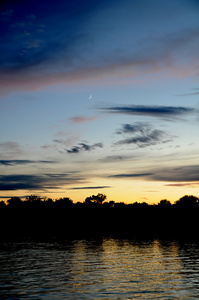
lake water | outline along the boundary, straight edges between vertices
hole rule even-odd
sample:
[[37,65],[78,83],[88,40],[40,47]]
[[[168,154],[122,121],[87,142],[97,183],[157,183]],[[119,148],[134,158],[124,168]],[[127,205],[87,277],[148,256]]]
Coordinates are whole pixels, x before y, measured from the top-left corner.
[[180,244],[174,241],[162,242],[157,240],[151,241],[139,241],[115,239],[102,239],[97,241],[91,240],[76,240],[68,242],[35,242],[7,243],[1,244],[0,257],[0,299],[41,299],[45,300],[58,299],[149,299],[199,299],[199,245],[193,243],[185,244]]

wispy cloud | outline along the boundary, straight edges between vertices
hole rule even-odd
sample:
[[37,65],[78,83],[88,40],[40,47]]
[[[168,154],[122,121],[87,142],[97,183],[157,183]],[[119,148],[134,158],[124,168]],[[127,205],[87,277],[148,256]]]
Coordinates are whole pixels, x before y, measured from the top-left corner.
[[192,96],[199,95],[199,88],[193,88],[191,92],[189,92],[176,95],[178,96]]
[[0,165],[9,166],[21,165],[32,164],[53,164],[56,162],[54,161],[40,160],[36,161],[32,160],[0,160]]
[[60,130],[62,131],[58,131],[54,136],[56,137],[53,140],[54,143],[58,144],[62,144],[64,146],[68,147],[79,141],[81,138],[81,134],[73,131]]
[[147,177],[153,175],[152,173],[123,173],[119,174],[116,174],[107,176],[110,178],[132,178]]
[[198,188],[199,184],[199,182],[193,182],[189,183],[191,182],[187,183],[186,182],[184,183],[177,183],[167,184],[164,186],[177,187],[189,187]]
[[130,135],[130,137],[125,138],[115,143],[115,145],[132,144],[136,145],[139,147],[145,147],[155,145],[161,143],[165,143],[171,141],[171,139],[165,131],[155,129],[154,131],[149,124],[139,122],[141,123],[136,123],[132,125],[130,124],[124,124],[121,129],[117,131],[117,134],[121,134]]
[[13,156],[11,155],[17,155],[22,153],[22,150],[19,144],[20,143],[9,141],[8,142],[4,142],[0,143],[0,153],[2,152],[4,156],[8,157],[9,155]]
[[111,188],[111,186],[87,186],[85,187],[75,187],[70,189],[73,190],[82,190],[87,189],[85,190],[90,189],[88,190],[93,189],[102,189]]
[[163,118],[169,118],[187,115],[195,112],[195,109],[190,107],[185,107],[165,106],[157,106],[133,105],[129,105],[124,106],[115,106],[103,108],[101,108],[102,111],[110,113],[122,114],[133,115],[137,115],[154,117]]
[[78,146],[74,146],[70,149],[66,149],[67,153],[71,154],[75,154],[79,153],[83,151],[89,151],[93,150],[97,148],[102,148],[103,146],[103,144],[102,143],[98,143],[91,145],[89,145],[85,143],[79,143]]
[[93,116],[89,117],[83,116],[75,116],[77,117],[73,117],[69,118],[70,124],[75,124],[88,123],[93,121],[97,119],[99,117],[97,116]]
[[100,162],[109,163],[115,162],[119,162],[130,159],[131,157],[132,159],[132,157],[124,155],[110,155],[112,156],[107,156],[101,159],[99,159]]
[[1,12],[0,15],[1,16],[11,17],[13,15],[14,11],[12,9],[8,9],[6,10]]

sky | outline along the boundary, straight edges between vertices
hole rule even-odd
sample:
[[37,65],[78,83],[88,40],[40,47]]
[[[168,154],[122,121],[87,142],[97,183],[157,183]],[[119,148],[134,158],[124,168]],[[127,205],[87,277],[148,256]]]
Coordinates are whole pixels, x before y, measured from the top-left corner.
[[158,203],[161,199],[167,199],[173,202],[185,195],[199,196],[199,19],[199,0],[193,0],[67,0],[59,1],[8,0],[0,2],[0,185],[0,199],[5,200],[13,196],[26,197],[32,194],[55,199],[68,196],[75,202],[83,202],[87,196],[100,193],[106,194],[108,201],[131,203],[136,202]]

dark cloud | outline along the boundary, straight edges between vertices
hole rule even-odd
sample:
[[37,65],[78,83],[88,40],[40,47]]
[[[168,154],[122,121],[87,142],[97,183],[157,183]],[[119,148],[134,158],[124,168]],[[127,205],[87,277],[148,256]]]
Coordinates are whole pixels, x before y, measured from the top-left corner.
[[[2,33],[0,39],[2,47],[2,54],[0,58],[1,70],[5,71],[22,71],[29,67],[30,68],[44,64],[50,60],[59,61],[58,57],[65,57],[65,65],[70,73],[70,68],[75,60],[77,55],[76,47],[85,37],[86,33],[82,32],[82,26],[97,7],[102,6],[97,1],[85,0],[83,4],[80,0],[70,1],[61,1],[58,3],[54,0],[46,3],[46,1],[31,0],[27,1],[18,1],[10,3],[6,3],[5,7],[0,7],[0,15],[5,17],[0,22]],[[15,43],[10,43],[10,41],[15,41]]]
[[19,165],[34,164],[43,163],[52,164],[56,162],[54,161],[49,161],[41,160],[37,161],[29,160],[0,160],[0,165],[9,166]]
[[156,106],[132,105],[130,106],[116,106],[104,108],[100,109],[102,110],[111,113],[123,114],[134,115],[148,116],[155,117],[172,118],[170,117],[180,116],[193,113],[195,112],[195,108],[183,107],[163,106]]
[[111,186],[93,186],[91,187],[75,187],[70,189],[75,190],[91,189],[98,189],[111,188]]
[[132,125],[130,124],[124,124],[122,125],[122,129],[118,130],[117,133],[117,134],[132,133],[144,133],[149,126],[148,123],[143,123],[139,122],[141,123],[136,123]]
[[103,144],[102,143],[98,143],[91,145],[90,145],[83,143],[79,143],[78,146],[74,146],[70,149],[65,150],[68,151],[66,152],[72,154],[76,154],[82,151],[90,151],[95,149],[96,148],[102,148],[103,146]]
[[[183,10],[177,15],[190,16],[190,11],[184,1],[183,5],[176,4],[174,9],[173,3],[156,1],[152,7],[150,0],[144,1],[144,5],[139,1],[121,0],[117,1],[109,0],[108,5],[106,0],[97,1],[89,0],[59,1],[51,0],[50,2],[34,0],[26,1],[4,1],[0,8],[1,17],[0,21],[1,31],[0,39],[1,49],[0,64],[1,90],[6,94],[14,90],[30,90],[53,84],[62,82],[71,84],[72,80],[90,80],[100,75],[119,78],[130,73],[133,77],[142,72],[153,73],[164,68],[175,66],[175,56],[180,57],[184,54],[193,60],[198,61],[198,27],[194,27],[185,25],[182,29],[178,27],[173,11]],[[162,26],[157,26],[156,20],[162,20]],[[144,24],[148,26],[140,26],[140,20]],[[168,17],[171,25],[167,27]]]
[[44,180],[42,180],[42,177],[37,175],[1,175],[0,178],[0,190],[18,190],[22,189],[26,190],[27,189],[36,189],[41,188],[42,182],[44,183]]
[[77,146],[73,146],[70,150],[66,149],[67,153],[74,154],[76,154],[80,152],[81,150],[81,148]]
[[152,130],[151,126],[149,124],[145,123],[136,123],[132,125],[128,124],[124,124],[121,129],[116,133],[119,134],[129,134],[133,137],[129,137],[119,141],[114,144],[118,145],[129,144],[134,144],[138,146],[139,147],[143,147],[155,145],[160,143],[164,143],[170,141],[170,139],[168,139],[168,135],[164,131],[160,130]]
[[176,182],[199,182],[199,165],[190,165],[186,166],[182,166],[174,168],[165,168],[154,170],[154,174],[152,177],[153,180],[161,181]]
[[168,182],[172,182],[171,184],[167,184],[167,186],[181,187],[186,186],[195,186],[199,185],[199,165],[190,165],[186,166],[181,166],[173,168],[169,167],[155,168],[157,169],[151,168],[145,171],[147,172],[141,173],[124,173],[116,174],[108,176],[108,177],[113,178],[121,178],[119,179],[126,178],[134,178],[145,177],[149,180],[156,181]]
[[0,175],[0,190],[2,191],[27,190],[39,190],[52,189],[56,189],[68,184],[75,183],[81,183],[85,180],[81,177],[80,177],[73,173],[70,173],[66,174],[45,174],[37,175],[39,174],[33,175],[20,175],[22,174],[14,175]]
[[141,148],[141,147],[145,147],[155,145],[161,143],[171,141],[167,139],[166,141],[165,137],[165,133],[162,131],[158,130],[154,130],[151,132],[147,134],[149,135],[142,135],[130,138],[124,139],[116,143],[116,145],[130,144],[134,144]]
[[126,173],[122,174],[117,174],[108,176],[108,177],[113,178],[131,178],[144,177],[154,175],[151,173],[131,173],[133,174],[129,173],[124,174]]

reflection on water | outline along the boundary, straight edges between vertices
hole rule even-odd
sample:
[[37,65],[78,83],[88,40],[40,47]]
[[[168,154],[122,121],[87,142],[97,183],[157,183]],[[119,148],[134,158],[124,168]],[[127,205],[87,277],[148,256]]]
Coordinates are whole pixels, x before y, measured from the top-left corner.
[[66,242],[36,243],[28,242],[9,244],[10,243],[1,244],[0,257],[0,299],[44,299],[48,300],[55,299],[131,299],[199,299],[199,247],[195,244],[188,244],[181,245],[176,242],[161,242],[156,240],[150,242],[110,239],[103,239],[98,241],[88,240],[82,240]]

